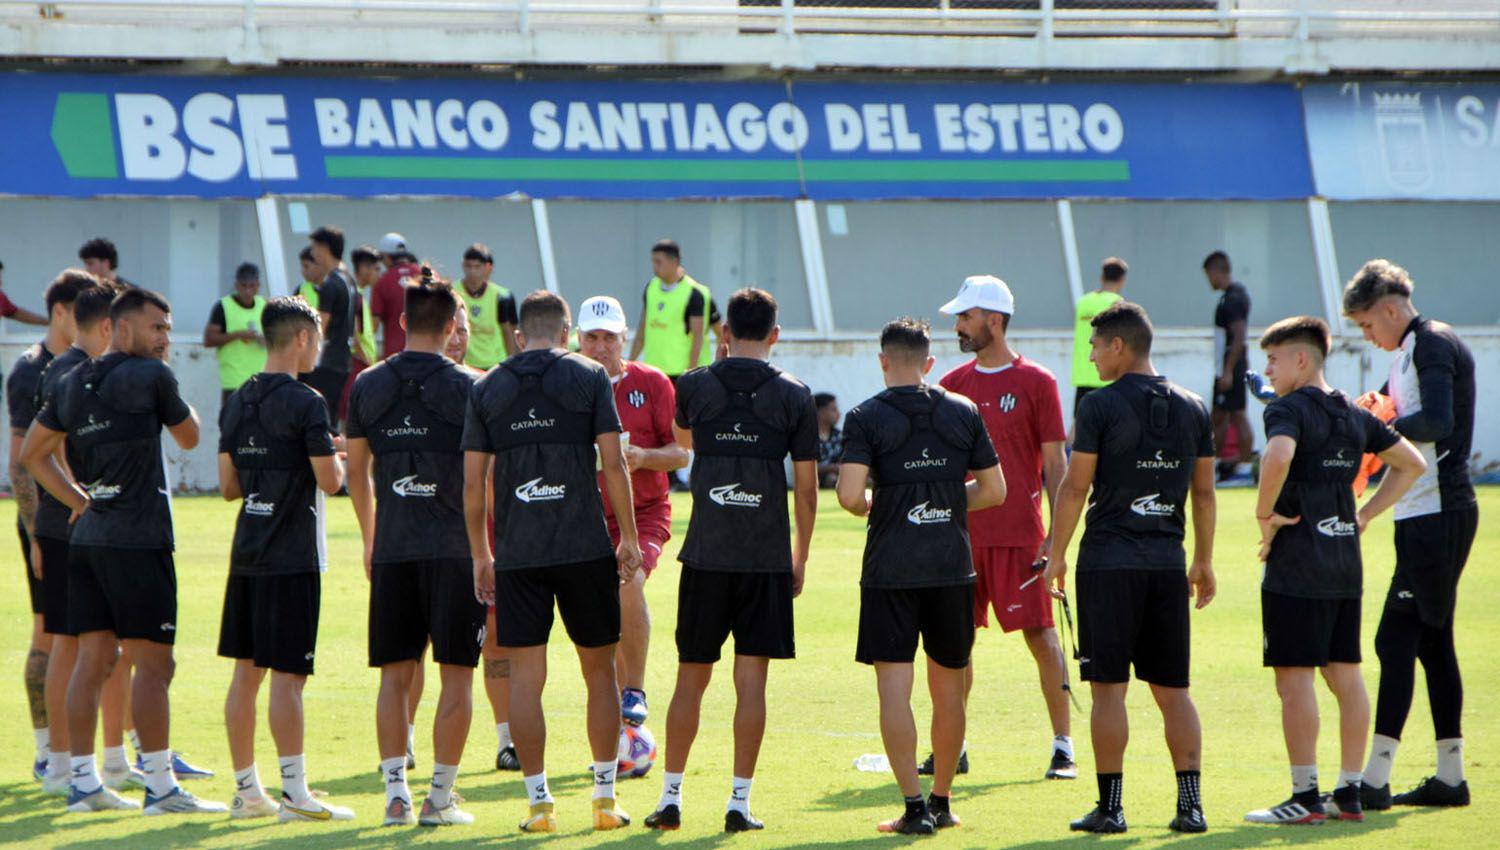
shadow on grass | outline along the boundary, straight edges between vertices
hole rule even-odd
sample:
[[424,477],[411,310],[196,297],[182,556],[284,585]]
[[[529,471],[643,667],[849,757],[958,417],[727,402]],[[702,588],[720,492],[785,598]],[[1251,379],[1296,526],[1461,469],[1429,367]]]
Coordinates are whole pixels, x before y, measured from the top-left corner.
[[1190,847],[1194,850],[1250,850],[1266,846],[1298,846],[1346,840],[1377,841],[1374,837],[1377,833],[1394,828],[1405,818],[1422,814],[1421,810],[1406,809],[1370,813],[1362,823],[1330,821],[1320,826],[1282,826],[1251,824],[1238,820],[1216,827],[1211,823],[1207,834],[1189,835],[1168,832],[1163,824],[1148,823],[1139,819],[1131,820],[1132,829],[1123,836],[1092,836],[1073,833],[1053,839],[1013,844],[1001,843],[1008,850],[1071,850],[1078,847],[1080,841],[1107,841],[1110,848],[1124,847],[1140,841],[1165,842],[1167,847]]
[[[478,802],[489,802],[513,799],[519,801],[524,798],[519,773],[511,772],[501,775],[488,771],[475,773],[474,780],[484,779],[484,784],[467,785],[465,773],[459,773],[458,789],[464,798]],[[315,789],[336,797],[353,794],[367,794],[384,788],[381,777],[374,770],[333,779],[315,779],[310,783]],[[548,784],[554,794],[592,785],[592,774],[579,773],[548,777]],[[408,774],[408,784],[418,807],[425,794],[430,775],[419,770]]]

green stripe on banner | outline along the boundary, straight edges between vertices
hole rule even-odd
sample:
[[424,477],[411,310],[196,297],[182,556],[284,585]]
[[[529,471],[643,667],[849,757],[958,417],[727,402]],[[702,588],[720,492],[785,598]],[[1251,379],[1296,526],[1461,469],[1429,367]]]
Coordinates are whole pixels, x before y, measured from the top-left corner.
[[[799,182],[797,163],[789,160],[711,160],[689,159],[616,160],[391,156],[324,156],[327,177],[339,179],[530,180],[633,182]],[[868,160],[804,160],[805,179],[812,182],[1118,182],[1130,180],[1129,163],[1124,160],[1034,160],[1030,161]]]

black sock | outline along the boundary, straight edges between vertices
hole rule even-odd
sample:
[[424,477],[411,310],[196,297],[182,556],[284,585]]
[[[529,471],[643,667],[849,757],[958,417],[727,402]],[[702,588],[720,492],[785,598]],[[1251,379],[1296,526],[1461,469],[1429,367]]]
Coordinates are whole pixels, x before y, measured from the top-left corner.
[[1098,806],[1105,811],[1113,813],[1122,810],[1123,773],[1097,773],[1097,779],[1099,794]]
[[1178,810],[1184,812],[1202,809],[1200,790],[1200,771],[1194,770],[1186,770],[1176,772],[1178,793],[1177,804]]
[[927,799],[927,807],[930,812],[945,812],[950,811],[950,796],[943,796],[932,794]]
[[927,815],[928,811],[925,801],[921,794],[904,798],[906,809],[905,816],[907,820],[917,819]]

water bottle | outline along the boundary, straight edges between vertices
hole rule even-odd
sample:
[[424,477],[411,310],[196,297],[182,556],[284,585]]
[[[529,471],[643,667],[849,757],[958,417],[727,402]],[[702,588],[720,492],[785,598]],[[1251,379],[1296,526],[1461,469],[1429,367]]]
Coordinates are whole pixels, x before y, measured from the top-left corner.
[[860,754],[854,761],[855,769],[862,772],[879,773],[889,772],[889,765],[887,757],[883,754],[875,753]]

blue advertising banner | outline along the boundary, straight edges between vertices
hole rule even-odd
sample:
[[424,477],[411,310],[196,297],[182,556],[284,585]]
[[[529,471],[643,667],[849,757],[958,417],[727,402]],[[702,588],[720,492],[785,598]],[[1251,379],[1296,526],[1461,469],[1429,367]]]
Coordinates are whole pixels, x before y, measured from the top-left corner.
[[399,195],[618,198],[761,197],[826,199],[1108,197],[1131,198],[1294,198],[1309,195],[1311,184],[1299,96],[1287,86],[971,84],[536,82],[476,80],[396,80],[46,75],[0,74],[0,112],[8,132],[0,138],[0,194],[53,196],[135,195],[254,198],[266,194],[357,196]]
[[1307,86],[1304,97],[1310,149],[1317,193],[1336,200],[1397,199],[1500,200],[1500,84],[1423,84],[1366,82]]

